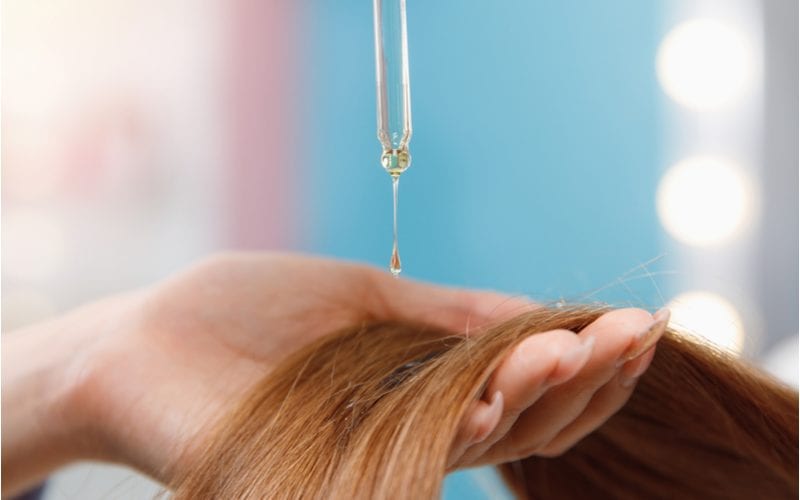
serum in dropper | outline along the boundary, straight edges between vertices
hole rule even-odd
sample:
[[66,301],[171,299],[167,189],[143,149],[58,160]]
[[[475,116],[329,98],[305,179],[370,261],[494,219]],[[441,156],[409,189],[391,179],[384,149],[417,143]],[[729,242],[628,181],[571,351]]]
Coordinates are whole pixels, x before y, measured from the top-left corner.
[[390,262],[390,270],[395,277],[402,271],[398,245],[397,217],[399,177],[410,165],[411,157],[408,151],[408,144],[412,134],[406,27],[406,0],[373,0],[376,63],[377,103],[378,135],[383,149],[381,159],[382,166],[391,175],[393,196],[393,244]]

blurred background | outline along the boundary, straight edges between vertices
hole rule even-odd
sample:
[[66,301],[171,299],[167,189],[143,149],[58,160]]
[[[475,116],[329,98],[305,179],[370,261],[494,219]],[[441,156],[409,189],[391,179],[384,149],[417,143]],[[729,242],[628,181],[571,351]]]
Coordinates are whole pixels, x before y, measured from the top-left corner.
[[[482,2],[454,0],[408,1],[408,24],[414,134],[410,148],[414,160],[400,184],[400,243],[405,276],[455,285],[491,288],[546,301],[600,301],[656,309],[669,303],[679,324],[797,384],[798,286],[798,5],[795,0],[527,1]],[[98,297],[155,282],[211,252],[227,249],[308,251],[387,267],[391,246],[391,192],[389,176],[381,169],[376,131],[372,6],[370,1],[223,0],[11,0],[2,2],[2,328],[8,332]],[[160,487],[122,468],[82,464],[59,473],[48,483],[47,499],[150,498]],[[490,470],[457,473],[448,479],[445,498],[501,498],[504,493]]]

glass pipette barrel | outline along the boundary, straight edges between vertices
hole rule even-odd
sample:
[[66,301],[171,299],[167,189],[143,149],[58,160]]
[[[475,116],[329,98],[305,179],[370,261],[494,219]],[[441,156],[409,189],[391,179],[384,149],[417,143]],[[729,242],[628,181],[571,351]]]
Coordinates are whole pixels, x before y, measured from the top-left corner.
[[412,135],[406,22],[406,0],[374,0],[374,17],[376,65],[378,137],[383,148],[381,160],[382,166],[393,176],[400,175],[410,164],[410,157],[408,151],[408,144]]

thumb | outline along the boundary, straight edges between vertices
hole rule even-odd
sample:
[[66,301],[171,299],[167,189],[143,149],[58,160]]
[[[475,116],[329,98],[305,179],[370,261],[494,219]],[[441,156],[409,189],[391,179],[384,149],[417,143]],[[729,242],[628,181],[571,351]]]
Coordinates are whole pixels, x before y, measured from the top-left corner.
[[377,290],[385,307],[384,319],[390,319],[420,322],[455,332],[469,334],[488,323],[504,320],[536,307],[536,304],[524,297],[508,295],[492,291],[472,290],[435,285],[401,278],[394,278],[385,272],[376,277]]

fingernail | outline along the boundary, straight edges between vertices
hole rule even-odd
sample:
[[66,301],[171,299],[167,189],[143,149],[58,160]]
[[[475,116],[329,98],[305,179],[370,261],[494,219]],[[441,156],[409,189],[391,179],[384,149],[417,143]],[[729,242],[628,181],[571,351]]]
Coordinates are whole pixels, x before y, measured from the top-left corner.
[[627,389],[628,389],[634,386],[638,380],[638,377],[622,377],[620,383],[621,387]]
[[620,373],[620,385],[624,388],[629,388],[633,386],[642,375],[646,372],[650,365],[652,360],[648,360],[647,362],[640,362],[635,368],[631,374]]
[[616,367],[619,368],[627,362],[637,358],[649,350],[660,338],[666,329],[670,316],[670,310],[666,308],[662,308],[653,315],[653,322],[644,330],[636,335],[635,339],[628,349],[623,354],[616,363]]
[[503,414],[504,401],[502,392],[498,390],[493,395],[489,403],[489,407],[486,408],[486,412],[483,416],[483,420],[482,424],[478,429],[476,434],[473,438],[473,444],[481,442],[488,438],[497,426]]
[[561,357],[560,364],[566,365],[570,365],[574,363],[577,363],[588,358],[592,351],[595,344],[595,337],[591,336],[581,338],[579,345],[564,353]]

